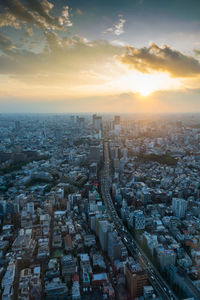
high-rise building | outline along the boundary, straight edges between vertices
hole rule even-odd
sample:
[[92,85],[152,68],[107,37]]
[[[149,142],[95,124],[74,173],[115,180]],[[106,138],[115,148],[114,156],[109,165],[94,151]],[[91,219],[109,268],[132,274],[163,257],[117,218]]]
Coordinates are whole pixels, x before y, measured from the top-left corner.
[[129,259],[125,266],[125,271],[126,283],[129,291],[131,295],[131,299],[135,299],[137,297],[143,296],[143,294],[144,286],[148,285],[148,277],[146,273],[142,268],[140,264],[135,262],[133,259],[134,258],[129,258]]
[[113,163],[115,171],[118,172],[120,168],[120,163],[119,158],[118,160],[117,158],[113,160]]
[[97,177],[97,162],[93,162],[90,166],[90,178],[95,177]]
[[109,232],[111,228],[111,224],[107,221],[105,220],[101,220],[103,221],[99,221],[99,229],[98,233],[100,243],[103,251],[107,251],[108,237],[108,232]]
[[122,157],[126,159],[128,158],[128,149],[127,148],[123,148],[121,151]]
[[73,126],[75,122],[75,116],[70,116],[70,122]]
[[111,147],[111,155],[112,159],[118,159],[119,157],[119,148],[117,147]]
[[114,119],[114,132],[117,136],[119,134],[121,130],[120,121],[120,116],[115,116]]
[[120,116],[114,116],[114,125],[120,125]]
[[183,199],[179,198],[173,198],[172,201],[172,209],[174,213],[176,216],[176,217],[180,218],[184,218],[187,208],[187,201]]
[[101,129],[102,125],[102,117],[101,116],[97,116],[96,114],[93,115],[92,124],[94,129],[98,131],[99,130]]
[[175,250],[167,249],[163,249],[159,251],[158,252],[158,259],[160,263],[162,269],[163,268],[164,268],[170,265],[175,265],[176,259],[176,255],[174,251]]
[[135,212],[134,210],[133,225],[134,229],[137,230],[141,230],[145,229],[145,217],[142,211],[140,210],[136,210]]
[[124,170],[125,165],[126,161],[127,160],[123,157],[120,159],[119,168],[122,173]]
[[117,232],[115,231],[110,232],[112,231],[108,232],[108,246],[107,244],[108,251],[108,255],[112,261],[117,260],[115,259],[120,259],[121,255],[121,249],[119,244]]
[[83,117],[76,116],[76,123],[79,128],[84,128],[85,124],[85,118]]
[[15,127],[16,131],[20,130],[21,126],[20,121],[15,121]]
[[101,154],[101,150],[99,146],[91,146],[90,149],[89,158],[90,162],[99,162]]

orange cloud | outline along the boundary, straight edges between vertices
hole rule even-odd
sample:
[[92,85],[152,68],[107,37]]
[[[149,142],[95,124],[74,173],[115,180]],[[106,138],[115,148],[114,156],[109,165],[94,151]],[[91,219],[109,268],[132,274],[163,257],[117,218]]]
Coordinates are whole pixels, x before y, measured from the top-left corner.
[[120,56],[118,56],[118,60],[124,64],[128,65],[131,68],[137,70],[142,73],[150,73],[154,71],[161,72],[167,72],[173,77],[192,77],[200,75],[200,65],[199,61],[191,56],[184,55],[180,51],[172,49],[170,46],[164,45],[160,47],[153,42],[149,47],[137,48],[130,46],[126,46],[126,53]]

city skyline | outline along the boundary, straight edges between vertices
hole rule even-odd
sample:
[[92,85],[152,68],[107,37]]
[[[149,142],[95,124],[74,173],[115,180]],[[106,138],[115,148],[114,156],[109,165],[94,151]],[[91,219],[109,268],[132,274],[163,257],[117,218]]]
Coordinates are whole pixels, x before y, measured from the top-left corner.
[[199,98],[200,92],[200,63],[199,59],[200,51],[199,11],[200,5],[199,1],[192,1],[178,0],[163,2],[157,0],[111,1],[73,1],[7,0],[0,4],[0,112],[20,113],[31,112],[36,113],[91,112],[110,113],[114,112],[127,113],[173,113],[200,112]]

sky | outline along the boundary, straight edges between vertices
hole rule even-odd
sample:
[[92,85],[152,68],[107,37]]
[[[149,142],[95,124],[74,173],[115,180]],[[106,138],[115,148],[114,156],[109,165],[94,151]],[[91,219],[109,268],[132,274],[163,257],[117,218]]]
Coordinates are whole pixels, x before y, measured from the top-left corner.
[[90,112],[101,113],[175,113],[200,112],[200,0],[192,0],[83,0],[0,0],[0,112],[4,113],[68,113]]

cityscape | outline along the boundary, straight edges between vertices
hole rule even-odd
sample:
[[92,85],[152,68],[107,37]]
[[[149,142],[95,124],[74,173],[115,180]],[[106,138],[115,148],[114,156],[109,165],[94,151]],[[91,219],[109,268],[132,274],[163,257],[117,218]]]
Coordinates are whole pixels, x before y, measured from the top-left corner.
[[0,0],[0,300],[200,300],[200,0],[25,0]]
[[2,115],[0,119],[1,146],[0,151],[0,218],[1,222],[0,241],[0,259],[1,295],[2,299],[148,299],[200,299],[200,237],[200,195],[199,168],[200,154],[200,128],[198,115],[171,116],[166,115],[145,117],[121,115],[68,115],[64,114],[52,115]]

